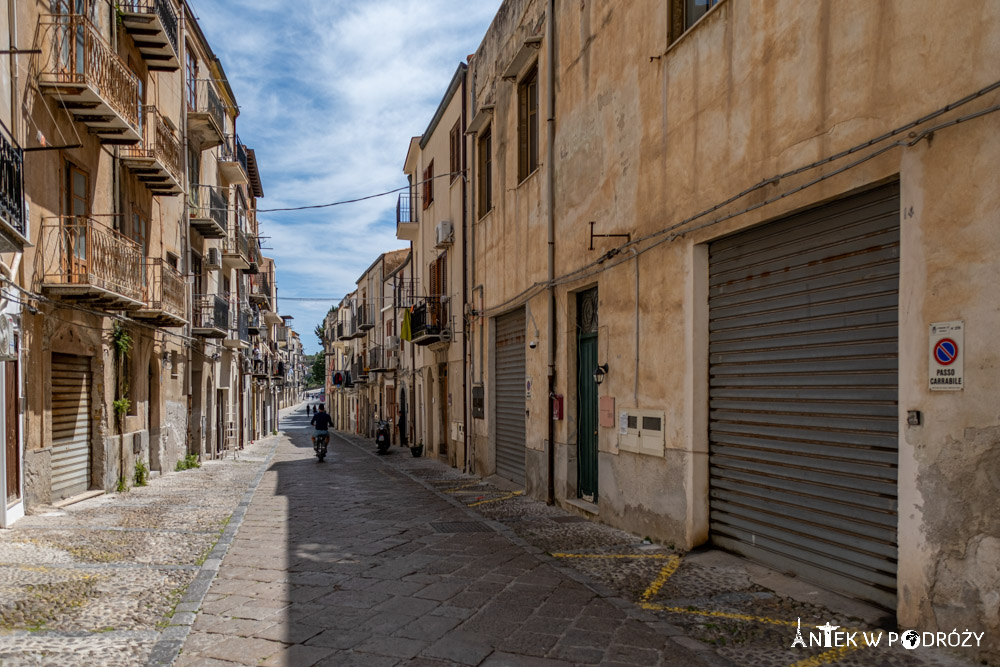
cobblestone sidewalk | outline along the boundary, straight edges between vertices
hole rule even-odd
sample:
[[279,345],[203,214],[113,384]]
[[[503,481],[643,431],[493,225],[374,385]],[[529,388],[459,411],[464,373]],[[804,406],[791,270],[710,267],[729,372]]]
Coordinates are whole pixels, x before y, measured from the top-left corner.
[[0,531],[0,665],[144,665],[186,634],[229,541],[235,533],[239,517],[279,438],[270,436],[223,460],[203,462],[200,468],[166,474],[125,493],[103,495],[59,509],[51,508],[23,518],[12,529]]
[[[841,649],[790,649],[800,617],[804,633],[831,619],[844,628],[876,632],[879,627],[895,630],[888,618],[809,584],[779,574],[714,549],[685,554],[667,545],[661,545],[526,497],[520,492],[461,472],[430,458],[413,458],[406,449],[392,448],[382,461],[498,525],[517,540],[548,555],[556,566],[576,573],[603,595],[616,595],[634,602],[635,606],[672,627],[673,640],[710,662],[718,660],[738,665],[785,666],[814,666],[830,664],[845,666],[943,666],[970,667],[977,663],[957,652],[936,649],[911,652],[898,645]],[[343,436],[350,442],[374,455],[374,442],[359,437]]]

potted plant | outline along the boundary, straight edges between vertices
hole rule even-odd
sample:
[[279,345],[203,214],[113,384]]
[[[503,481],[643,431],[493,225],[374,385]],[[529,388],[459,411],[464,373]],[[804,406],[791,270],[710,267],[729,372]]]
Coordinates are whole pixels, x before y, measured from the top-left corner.
[[420,457],[423,452],[423,443],[419,442],[418,444],[410,447],[411,455],[415,458]]

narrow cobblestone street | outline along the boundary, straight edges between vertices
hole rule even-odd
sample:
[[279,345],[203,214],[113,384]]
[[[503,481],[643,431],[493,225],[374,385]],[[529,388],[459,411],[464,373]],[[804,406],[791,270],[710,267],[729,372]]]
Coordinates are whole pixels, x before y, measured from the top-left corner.
[[204,463],[200,469],[167,475],[129,493],[103,496],[33,516],[0,535],[0,664],[7,665],[698,665],[968,665],[958,655],[927,652],[916,655],[898,648],[789,651],[798,617],[806,630],[832,617],[845,628],[874,628],[873,620],[810,587],[779,594],[790,582],[760,585],[782,577],[716,551],[686,554],[577,516],[397,448],[380,458],[366,439],[335,435],[324,464],[312,455],[307,417],[301,407],[285,412],[280,435],[257,442],[234,459]]
[[226,664],[346,665],[443,664],[704,664],[691,652],[674,643],[662,630],[639,619],[638,609],[614,595],[608,599],[490,526],[463,508],[335,435],[330,456],[322,465],[312,457],[306,430],[295,428],[307,421],[300,413],[283,423],[291,437],[279,446],[180,655],[177,665]]

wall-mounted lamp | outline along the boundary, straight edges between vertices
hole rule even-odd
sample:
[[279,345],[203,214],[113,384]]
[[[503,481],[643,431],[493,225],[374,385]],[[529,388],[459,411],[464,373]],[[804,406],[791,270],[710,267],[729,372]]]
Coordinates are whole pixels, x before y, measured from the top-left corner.
[[598,385],[602,384],[603,381],[608,370],[608,364],[607,363],[598,366],[595,370],[593,374],[594,381]]

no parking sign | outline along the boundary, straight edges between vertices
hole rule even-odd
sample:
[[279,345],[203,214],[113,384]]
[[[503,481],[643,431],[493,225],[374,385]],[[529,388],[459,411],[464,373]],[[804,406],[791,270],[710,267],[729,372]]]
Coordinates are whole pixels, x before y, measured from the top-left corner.
[[934,390],[948,390],[953,391],[962,390],[964,386],[963,350],[964,346],[964,325],[963,321],[934,323],[930,324],[930,338],[929,389]]

